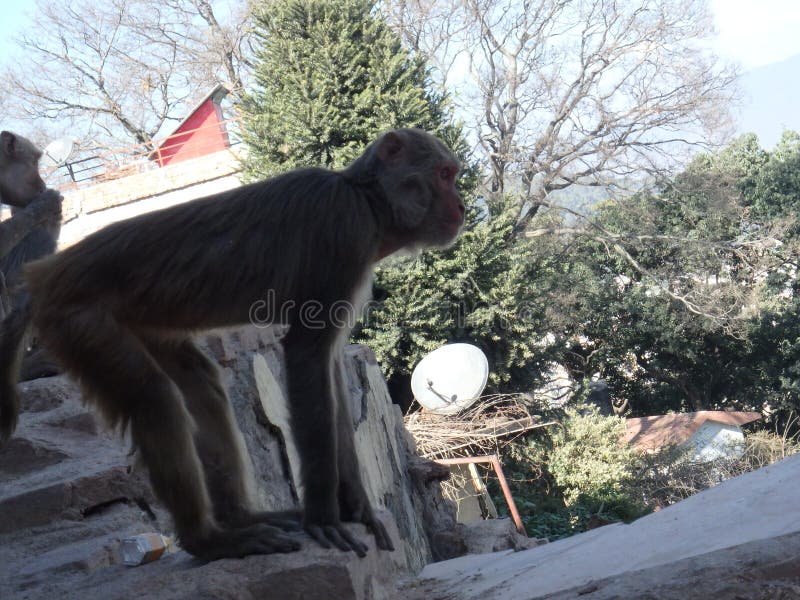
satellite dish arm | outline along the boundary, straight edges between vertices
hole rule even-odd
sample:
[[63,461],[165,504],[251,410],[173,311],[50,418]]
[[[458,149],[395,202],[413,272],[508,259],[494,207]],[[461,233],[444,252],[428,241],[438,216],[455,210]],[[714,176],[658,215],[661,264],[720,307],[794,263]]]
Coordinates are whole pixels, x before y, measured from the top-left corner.
[[429,390],[443,401],[449,405],[457,400],[457,395],[453,394],[450,398],[441,393],[436,390],[433,386],[433,381],[429,379],[427,381],[427,386]]

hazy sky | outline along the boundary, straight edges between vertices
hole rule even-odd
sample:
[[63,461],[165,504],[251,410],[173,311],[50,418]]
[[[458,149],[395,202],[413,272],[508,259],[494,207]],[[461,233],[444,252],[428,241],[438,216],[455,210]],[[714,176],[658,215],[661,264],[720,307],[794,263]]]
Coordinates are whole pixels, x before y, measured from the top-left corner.
[[[745,69],[756,67],[778,61],[800,53],[800,0],[709,0],[716,18],[719,35],[717,49],[721,55],[740,62]],[[33,8],[28,2],[13,2],[5,0],[0,7],[0,57],[4,56],[7,45],[4,41],[25,26],[26,21],[24,13]]]
[[[800,0],[709,0],[715,18],[718,35],[715,45],[716,50],[721,57],[740,63],[743,71],[782,61],[793,56],[800,55]],[[766,91],[767,97],[749,98],[744,108],[745,112],[740,122],[743,131],[756,131],[765,145],[769,148],[777,140],[784,127],[800,131],[800,114],[796,109],[797,96],[800,91],[790,87],[795,85],[793,81],[781,86],[779,94],[775,92],[774,82],[767,82]],[[34,9],[32,3],[7,0],[0,0],[0,67],[12,46],[7,39],[25,28],[27,23],[26,12]],[[780,106],[770,104],[780,102]]]
[[720,55],[740,61],[745,70],[779,61],[800,53],[800,2],[796,0],[710,0],[715,16],[719,35],[716,46]]

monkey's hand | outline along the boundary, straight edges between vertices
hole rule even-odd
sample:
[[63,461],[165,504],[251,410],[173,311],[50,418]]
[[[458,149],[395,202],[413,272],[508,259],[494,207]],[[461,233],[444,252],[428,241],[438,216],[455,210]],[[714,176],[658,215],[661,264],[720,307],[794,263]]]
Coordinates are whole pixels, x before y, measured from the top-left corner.
[[303,529],[324,548],[330,548],[334,546],[343,551],[353,551],[360,557],[366,556],[368,547],[349,531],[338,518],[326,517],[318,514],[307,505],[303,521]]
[[361,482],[359,478],[356,482],[340,480],[340,509],[343,521],[358,522],[364,524],[374,535],[377,547],[383,550],[394,551],[394,546],[388,533],[382,522],[377,518]]
[[62,205],[63,197],[58,191],[48,188],[36,196],[27,207],[38,221],[47,221],[55,219],[60,220],[62,215]]

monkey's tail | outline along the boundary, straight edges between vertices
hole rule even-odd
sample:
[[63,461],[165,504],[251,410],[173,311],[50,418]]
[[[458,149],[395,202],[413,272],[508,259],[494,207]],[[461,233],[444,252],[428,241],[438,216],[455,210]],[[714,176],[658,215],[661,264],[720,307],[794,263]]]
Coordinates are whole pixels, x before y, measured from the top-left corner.
[[15,306],[3,322],[0,331],[0,449],[6,444],[16,427],[20,410],[20,402],[17,387],[23,354],[23,344],[31,319],[30,301],[28,297]]

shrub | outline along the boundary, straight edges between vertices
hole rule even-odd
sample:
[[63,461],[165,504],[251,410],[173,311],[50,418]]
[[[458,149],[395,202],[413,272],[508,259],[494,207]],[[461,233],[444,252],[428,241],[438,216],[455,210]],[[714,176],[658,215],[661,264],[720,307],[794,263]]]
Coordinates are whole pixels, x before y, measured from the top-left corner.
[[[632,520],[659,508],[667,506],[711,487],[725,480],[770,464],[800,451],[800,442],[790,437],[759,430],[746,436],[743,455],[706,462],[696,462],[685,449],[673,446],[646,455],[620,445],[619,440],[624,429],[624,421],[616,417],[602,417],[595,409],[582,408],[564,413],[559,425],[540,430],[534,435],[510,445],[503,459],[504,467],[518,510],[529,535],[557,540],[607,523]],[[499,487],[490,481],[490,489],[499,508],[505,506]]]
[[[546,429],[522,442],[513,444],[504,459],[505,466],[515,502],[529,535],[554,539],[565,537],[610,522],[631,520],[649,511],[647,505],[640,500],[633,486],[633,478],[638,469],[638,456],[630,449],[618,444],[625,423],[618,417],[603,417],[593,408],[584,408],[580,411],[567,411],[559,426]],[[499,507],[505,504],[499,499]]]

